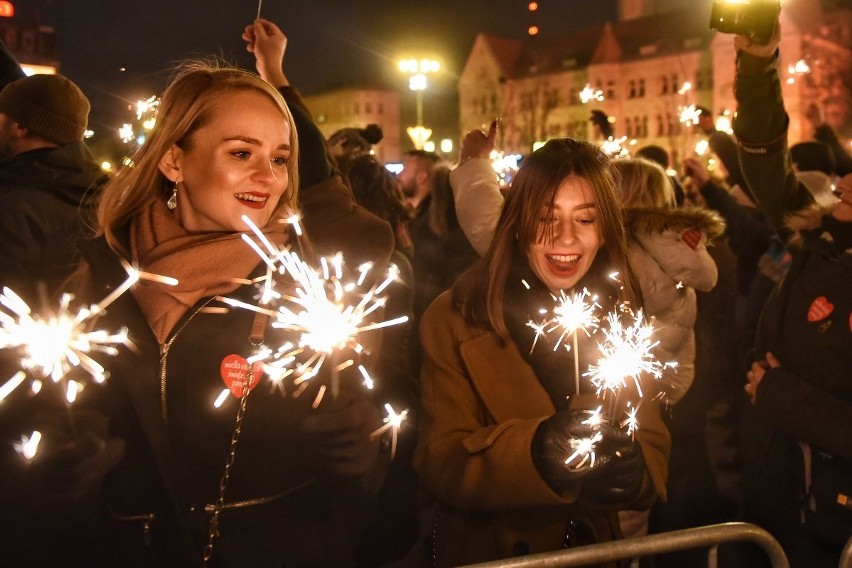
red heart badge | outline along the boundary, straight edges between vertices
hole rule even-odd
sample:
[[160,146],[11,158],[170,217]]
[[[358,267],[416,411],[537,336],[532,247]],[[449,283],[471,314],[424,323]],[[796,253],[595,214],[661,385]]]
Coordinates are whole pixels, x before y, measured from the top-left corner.
[[681,234],[681,238],[691,249],[696,249],[700,241],[702,234],[701,230],[695,229],[691,229],[689,230],[685,231]]
[[[232,394],[237,398],[241,398],[249,375],[249,365],[246,359],[236,354],[232,354],[225,357],[220,364],[220,370],[221,378]],[[253,390],[257,385],[263,375],[262,364],[256,361],[253,366],[252,380],[249,386],[249,391]]]
[[829,302],[826,297],[820,296],[813,301],[810,305],[807,318],[809,322],[815,322],[820,321],[828,317],[834,311],[834,305]]

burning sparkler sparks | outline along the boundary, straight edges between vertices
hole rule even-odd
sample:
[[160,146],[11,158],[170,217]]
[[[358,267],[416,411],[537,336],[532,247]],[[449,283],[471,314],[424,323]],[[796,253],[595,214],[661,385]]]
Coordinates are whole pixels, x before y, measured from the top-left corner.
[[21,437],[21,441],[14,444],[15,451],[27,460],[32,460],[37,453],[39,444],[40,444],[42,437],[41,431],[33,431],[29,437],[25,435]]
[[618,158],[629,157],[630,154],[628,149],[623,144],[629,139],[625,136],[618,138],[608,137],[608,139],[602,142],[600,146],[603,152],[613,158]]
[[589,377],[597,389],[598,394],[610,392],[614,395],[627,384],[627,379],[632,379],[641,398],[642,395],[641,378],[646,374],[658,379],[662,376],[663,369],[675,366],[672,362],[662,363],[654,356],[653,351],[659,342],[652,340],[654,326],[645,321],[641,309],[634,316],[632,321],[626,325],[618,311],[610,312],[606,317],[609,326],[601,328],[605,338],[599,345],[601,355],[597,365],[592,365],[584,375]]
[[[298,385],[317,375],[330,356],[335,362],[335,372],[353,363],[351,359],[340,362],[336,360],[338,353],[348,349],[357,355],[365,350],[359,336],[365,332],[406,322],[407,316],[379,321],[371,321],[371,316],[386,305],[381,293],[399,276],[399,270],[392,264],[386,278],[366,291],[362,286],[372,265],[361,265],[354,280],[347,279],[343,258],[339,255],[321,258],[320,269],[315,269],[289,249],[280,249],[270,242],[246,216],[242,218],[260,242],[260,245],[247,235],[243,238],[260,256],[268,267],[268,274],[263,284],[262,304],[256,305],[224,297],[218,299],[230,305],[266,314],[272,318],[272,327],[294,332],[297,339],[255,355],[253,361],[263,361],[265,371],[273,381],[278,383],[287,376],[295,375],[294,385]],[[292,289],[278,290],[281,281],[277,276],[287,274],[294,280]],[[373,383],[367,374],[365,385]],[[298,356],[308,353],[307,360]]]
[[597,329],[600,320],[596,312],[602,308],[597,302],[597,297],[584,288],[581,292],[570,295],[561,290],[559,298],[553,297],[557,304],[552,310],[553,316],[538,324],[531,322],[527,324],[537,332],[532,346],[533,350],[539,337],[545,333],[559,331],[560,335],[554,345],[554,352],[566,338],[571,338],[573,342],[573,350],[575,369],[575,393],[579,393],[579,386],[578,331],[582,331],[588,336]]
[[690,105],[678,107],[678,113],[679,121],[687,126],[691,126],[698,123],[699,118],[702,111],[693,104]]
[[[18,349],[21,353],[20,368],[35,374],[33,390],[37,391],[41,387],[40,378],[50,378],[53,383],[64,383],[67,401],[72,404],[83,384],[67,377],[73,369],[81,369],[96,383],[103,383],[108,376],[107,370],[89,355],[95,352],[113,355],[117,353],[116,345],[131,345],[125,328],[114,334],[99,329],[89,330],[91,320],[140,279],[143,278],[173,285],[177,283],[174,279],[151,274],[134,269],[125,263],[128,278],[105,298],[98,303],[80,309],[75,312],[71,310],[72,294],[63,294],[57,311],[46,316],[34,315],[29,305],[9,288],[3,288],[0,298],[0,349]],[[27,375],[22,372],[16,374],[0,387],[0,402],[23,383]]]
[[[597,442],[601,441],[603,436],[600,431],[596,431],[593,436],[570,440],[570,445],[574,452],[566,458],[564,464],[569,465],[576,460],[580,460],[573,466],[578,469],[588,462],[590,467],[594,467],[597,457],[595,451]],[[592,411],[587,411],[590,415],[588,419],[581,423],[594,427],[599,426],[603,423],[601,415],[602,406]]]
[[604,95],[602,90],[598,89],[594,89],[588,82],[584,87],[579,94],[579,98],[582,103],[586,104],[591,101],[605,101]]
[[638,411],[638,406],[632,406],[628,408],[626,417],[620,424],[622,428],[626,428],[628,435],[634,435],[638,429],[639,423],[637,415]]
[[789,76],[786,82],[789,84],[794,84],[797,76],[805,75],[810,73],[811,69],[807,62],[803,59],[799,59],[795,64],[788,65],[787,69]]
[[405,419],[407,418],[408,410],[406,409],[397,414],[390,404],[384,404],[385,408],[388,414],[383,420],[384,425],[371,433],[371,440],[383,435],[386,431],[391,431],[391,458],[395,457],[398,439],[398,434]]

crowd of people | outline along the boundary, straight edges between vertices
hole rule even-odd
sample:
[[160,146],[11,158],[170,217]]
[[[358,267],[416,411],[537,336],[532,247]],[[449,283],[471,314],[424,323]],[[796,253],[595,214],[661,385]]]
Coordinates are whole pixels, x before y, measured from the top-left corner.
[[[162,94],[153,131],[129,164],[108,178],[97,166],[83,139],[90,107],[82,90],[61,74],[25,77],[7,50],[0,52],[0,283],[5,298],[14,291],[39,315],[62,301],[93,309],[90,327],[126,333],[127,340],[104,353],[89,354],[109,371],[104,384],[86,384],[74,401],[58,388],[0,390],[0,535],[1,563],[25,566],[457,566],[601,543],[726,521],[751,521],[778,539],[792,566],[835,567],[852,529],[851,511],[823,495],[852,493],[852,308],[848,285],[852,261],[852,159],[815,115],[815,138],[789,147],[777,65],[780,27],[766,45],[736,35],[735,136],[716,130],[703,108],[697,125],[724,166],[724,177],[708,171],[703,160],[685,156],[675,177],[666,150],[648,146],[632,157],[610,157],[594,141],[556,137],[524,157],[508,189],[500,186],[489,159],[499,135],[499,121],[464,135],[454,164],[423,150],[407,151],[399,175],[391,174],[370,150],[383,136],[377,125],[342,129],[326,140],[284,70],[287,37],[275,23],[260,18],[241,31],[257,69],[245,71],[212,59],[187,61],[178,68]],[[373,266],[360,278],[385,298],[364,313],[364,331],[323,351],[295,335],[270,306],[307,295],[299,271],[280,269],[290,253],[321,274],[339,253],[347,267]],[[626,332],[626,343],[645,338],[642,367],[615,372],[606,359],[606,342]],[[756,547],[731,545],[719,555],[736,566],[764,566],[768,560]],[[654,567],[707,565],[701,549],[642,559]],[[0,351],[4,376],[18,376],[20,352]],[[612,136],[612,124],[598,111],[591,113],[598,137]],[[43,437],[37,452],[22,453],[20,441],[37,432]],[[559,309],[582,307],[584,323],[566,323]],[[342,276],[322,284],[338,297],[350,291]],[[77,365],[54,379],[79,385]],[[132,269],[148,275],[125,288]]]

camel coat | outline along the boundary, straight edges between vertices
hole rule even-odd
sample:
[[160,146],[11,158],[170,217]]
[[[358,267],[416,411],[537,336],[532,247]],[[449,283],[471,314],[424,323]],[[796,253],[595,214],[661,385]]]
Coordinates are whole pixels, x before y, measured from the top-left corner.
[[[621,536],[615,511],[595,510],[577,501],[577,491],[559,495],[539,476],[531,456],[531,441],[539,424],[555,412],[552,401],[513,342],[502,343],[496,333],[468,324],[452,306],[450,292],[440,295],[425,313],[421,325],[424,358],[421,374],[422,415],[420,436],[414,464],[426,488],[437,497],[439,505],[433,533],[437,566],[451,566],[562,549],[570,521],[580,524],[593,542],[604,542]],[[638,412],[641,426],[637,436],[646,460],[644,502],[632,504],[638,508],[649,506],[656,495],[664,499],[670,436],[661,419],[658,401],[645,399]],[[600,403],[594,395],[579,395],[570,405],[579,408],[596,408]]]

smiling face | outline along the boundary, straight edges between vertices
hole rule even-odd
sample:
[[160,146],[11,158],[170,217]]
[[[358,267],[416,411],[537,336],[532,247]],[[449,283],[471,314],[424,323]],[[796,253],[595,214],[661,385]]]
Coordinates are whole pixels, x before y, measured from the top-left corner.
[[537,240],[529,246],[527,253],[528,262],[535,273],[552,293],[572,288],[587,272],[592,264],[599,249],[603,243],[598,226],[593,189],[587,180],[574,176],[569,176],[562,181],[555,195],[552,209],[548,208],[542,212],[540,228]]
[[184,229],[190,232],[243,231],[249,229],[241,218],[244,214],[259,228],[267,225],[289,183],[287,164],[290,157],[290,126],[281,111],[267,95],[254,90],[238,90],[223,93],[207,122],[190,135],[183,147],[173,146],[160,162],[160,170],[169,180],[179,183],[176,213]]

